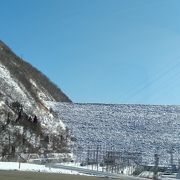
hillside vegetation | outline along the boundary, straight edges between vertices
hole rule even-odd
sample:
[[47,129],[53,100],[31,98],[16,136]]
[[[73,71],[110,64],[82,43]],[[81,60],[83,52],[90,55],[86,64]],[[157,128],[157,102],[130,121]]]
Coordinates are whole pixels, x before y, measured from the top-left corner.
[[71,102],[71,100],[54,84],[43,74],[30,64],[24,61],[13,53],[10,48],[1,41],[0,42],[0,160],[16,159],[22,153],[33,153],[54,152],[69,152],[70,137],[69,136],[68,131],[61,120],[54,116],[52,109],[48,108],[46,101],[52,101]]

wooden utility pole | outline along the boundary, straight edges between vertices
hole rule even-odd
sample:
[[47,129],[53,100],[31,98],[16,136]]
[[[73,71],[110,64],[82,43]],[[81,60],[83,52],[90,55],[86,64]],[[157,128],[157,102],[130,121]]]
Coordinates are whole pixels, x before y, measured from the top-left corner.
[[173,171],[173,164],[174,164],[173,160],[173,156],[174,150],[172,146],[169,151],[167,151],[170,155],[170,162],[171,170],[171,174]]
[[170,161],[171,167],[171,171],[173,171],[173,148],[170,152]]
[[89,165],[89,161],[90,151],[90,147],[88,145],[87,156],[87,162],[86,160],[87,166]]
[[154,167],[154,173],[153,178],[154,180],[158,180],[158,171],[159,159],[159,155],[158,154],[154,154],[154,158],[155,162]]
[[98,171],[98,167],[99,159],[99,145],[97,145],[96,160],[97,167],[97,171]]
[[8,152],[10,156],[11,152],[11,135],[9,130],[8,135],[8,144],[9,148],[8,146],[9,152]]

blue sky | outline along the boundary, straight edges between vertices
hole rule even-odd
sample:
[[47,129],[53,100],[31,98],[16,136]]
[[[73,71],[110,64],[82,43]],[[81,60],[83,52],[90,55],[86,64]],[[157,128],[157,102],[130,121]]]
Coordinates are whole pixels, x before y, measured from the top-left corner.
[[180,13],[179,9],[180,5],[180,0],[31,0],[27,1],[23,0],[0,0],[0,39],[6,43],[20,56],[43,72],[54,82],[75,102],[112,103],[126,103],[157,104],[180,104]]

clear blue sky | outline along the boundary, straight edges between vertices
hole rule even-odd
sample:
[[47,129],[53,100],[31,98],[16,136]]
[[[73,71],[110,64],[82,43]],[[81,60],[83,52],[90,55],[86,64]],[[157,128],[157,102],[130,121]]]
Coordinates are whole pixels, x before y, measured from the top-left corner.
[[20,56],[43,72],[54,82],[75,102],[120,103],[164,104],[180,104],[180,4],[180,0],[0,0],[0,39],[6,43]]

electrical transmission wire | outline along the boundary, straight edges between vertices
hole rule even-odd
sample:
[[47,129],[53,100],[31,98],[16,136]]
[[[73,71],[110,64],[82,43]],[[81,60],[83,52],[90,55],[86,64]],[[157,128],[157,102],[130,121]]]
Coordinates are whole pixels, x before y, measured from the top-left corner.
[[[179,71],[177,70],[178,71],[173,74],[170,75],[172,76],[168,76],[169,78],[169,80],[165,79],[165,81],[162,85],[162,86],[160,85],[153,89],[153,95],[151,99],[152,102],[153,98],[155,100],[159,99],[160,96],[161,98],[162,91],[165,95],[165,93],[169,94],[169,93],[173,88],[179,86],[180,88],[180,68]],[[161,94],[159,93],[157,93],[158,88],[159,89],[161,89]]]
[[127,101],[131,100],[148,88],[159,81],[163,78],[168,75],[172,72],[174,72],[174,70],[180,67],[180,61],[178,61],[178,62],[173,65],[174,66],[169,66],[169,64],[166,66],[170,68],[164,70],[164,69],[158,73],[156,74],[155,78],[154,78],[151,80],[147,82],[148,81],[143,81],[143,84],[137,89],[138,88],[133,88],[133,90],[127,94],[125,98],[123,98],[123,101],[127,102]]

